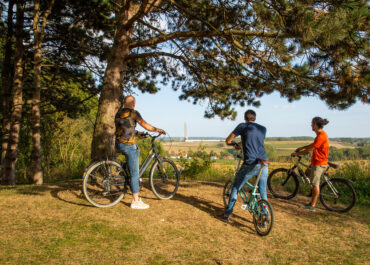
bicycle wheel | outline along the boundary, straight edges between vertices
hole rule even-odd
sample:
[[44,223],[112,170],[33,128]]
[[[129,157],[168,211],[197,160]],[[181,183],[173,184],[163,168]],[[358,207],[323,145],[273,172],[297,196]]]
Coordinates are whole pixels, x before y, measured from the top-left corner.
[[320,200],[324,207],[331,211],[342,212],[346,212],[350,210],[354,205],[356,201],[356,194],[354,189],[350,182],[346,179],[340,178],[333,178],[329,180],[331,185],[327,182],[322,183],[320,190]]
[[271,231],[273,227],[274,221],[274,216],[273,209],[271,205],[268,201],[262,199],[257,202],[258,210],[254,208],[253,218],[253,222],[256,230],[259,235],[264,236],[268,235]]
[[172,198],[175,194],[178,188],[179,182],[179,172],[176,166],[172,161],[166,159],[162,159],[160,164],[157,159],[152,166],[150,172],[150,184],[152,191],[157,198],[162,199],[168,199]]
[[124,185],[125,187],[124,178],[120,175],[123,174],[120,164],[114,161],[101,161],[96,163],[92,166],[88,168],[84,177],[83,184],[83,192],[87,200],[93,205],[97,207],[107,207],[112,206],[116,204],[123,198],[124,194]]
[[224,186],[223,193],[223,199],[224,207],[226,208],[228,205],[229,199],[231,194],[232,186],[232,180],[228,180],[225,184]]
[[297,177],[292,174],[288,174],[288,169],[282,168],[278,168],[271,172],[268,177],[267,184],[270,191],[274,197],[285,199],[290,199],[297,195],[299,185]]

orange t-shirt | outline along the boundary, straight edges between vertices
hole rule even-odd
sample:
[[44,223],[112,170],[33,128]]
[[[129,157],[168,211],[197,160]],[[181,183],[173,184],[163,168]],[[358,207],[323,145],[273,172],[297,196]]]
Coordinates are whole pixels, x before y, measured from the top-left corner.
[[316,137],[312,145],[316,148],[313,151],[312,159],[311,160],[311,164],[317,166],[326,165],[328,164],[329,146],[329,142],[327,134],[323,131],[321,131]]

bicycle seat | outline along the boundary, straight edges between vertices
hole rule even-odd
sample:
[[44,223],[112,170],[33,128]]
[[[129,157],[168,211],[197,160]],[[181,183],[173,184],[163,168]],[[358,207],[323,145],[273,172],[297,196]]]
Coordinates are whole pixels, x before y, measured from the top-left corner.
[[328,161],[328,165],[331,167],[335,168],[335,169],[339,167],[340,165],[329,162]]
[[271,162],[263,160],[264,159],[258,158],[257,159],[258,161],[263,164],[270,164]]

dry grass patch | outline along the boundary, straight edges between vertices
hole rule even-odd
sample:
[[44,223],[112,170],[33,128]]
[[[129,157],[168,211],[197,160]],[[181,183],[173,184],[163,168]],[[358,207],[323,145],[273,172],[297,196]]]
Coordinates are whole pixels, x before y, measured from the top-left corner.
[[299,208],[300,204],[309,201],[304,197],[299,197],[289,201],[270,199],[275,211],[275,225],[270,235],[266,237],[260,237],[256,234],[250,214],[237,207],[231,224],[227,224],[214,217],[223,212],[222,193],[223,183],[203,182],[182,182],[177,195],[172,200],[166,201],[157,200],[149,189],[144,188],[142,194],[144,201],[150,204],[151,208],[143,211],[131,210],[129,206],[131,195],[127,195],[122,202],[112,208],[100,209],[91,207],[82,196],[80,182],[49,186],[25,186],[8,189],[4,188],[0,189],[0,264],[186,264],[343,264],[365,264],[369,259],[369,208],[355,208],[349,214],[338,214],[327,211],[321,208],[315,212],[308,212]]

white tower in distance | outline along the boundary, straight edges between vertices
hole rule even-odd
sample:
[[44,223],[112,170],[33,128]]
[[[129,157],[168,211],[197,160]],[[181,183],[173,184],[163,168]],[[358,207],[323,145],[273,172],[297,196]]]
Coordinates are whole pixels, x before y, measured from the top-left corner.
[[188,140],[187,129],[187,125],[185,121],[184,126],[184,140],[187,141]]

